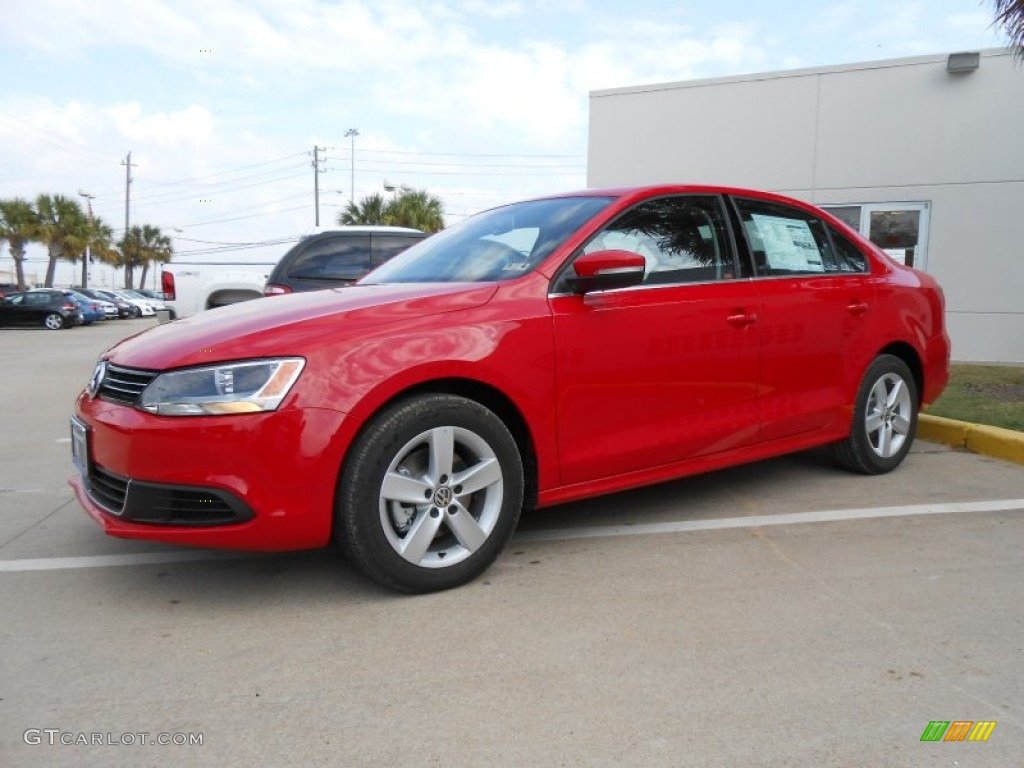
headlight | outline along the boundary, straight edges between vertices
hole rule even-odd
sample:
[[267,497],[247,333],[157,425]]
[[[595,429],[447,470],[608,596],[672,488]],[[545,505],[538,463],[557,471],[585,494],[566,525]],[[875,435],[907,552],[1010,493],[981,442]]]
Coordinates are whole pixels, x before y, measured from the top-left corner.
[[148,412],[173,416],[240,414],[275,410],[293,386],[306,362],[301,358],[277,358],[186,369],[159,374],[144,390],[138,404]]

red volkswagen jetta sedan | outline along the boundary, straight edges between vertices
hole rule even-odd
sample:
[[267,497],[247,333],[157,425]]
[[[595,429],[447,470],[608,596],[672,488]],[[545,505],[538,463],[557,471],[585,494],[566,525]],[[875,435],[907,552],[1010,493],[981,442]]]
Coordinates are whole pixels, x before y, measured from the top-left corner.
[[662,186],[633,189],[594,190],[522,202],[481,213],[416,245],[351,287],[247,302],[160,326],[121,342],[103,354],[72,418],[73,454],[79,472],[71,481],[80,502],[110,535],[202,546],[258,550],[315,549],[333,541],[372,579],[399,590],[419,593],[461,585],[483,572],[510,539],[522,507],[546,506],[823,445],[846,467],[865,474],[887,473],[902,462],[914,438],[918,409],[938,397],[947,382],[949,354],[942,291],[930,276],[895,263],[839,220],[802,202],[762,192],[706,186]]

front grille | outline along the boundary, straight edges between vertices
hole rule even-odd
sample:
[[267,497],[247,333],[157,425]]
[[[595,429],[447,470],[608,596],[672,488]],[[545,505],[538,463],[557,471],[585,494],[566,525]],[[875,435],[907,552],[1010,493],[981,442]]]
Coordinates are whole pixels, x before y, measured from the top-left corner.
[[128,491],[129,481],[125,478],[109,472],[100,466],[95,464],[89,468],[88,477],[88,493],[95,502],[115,515],[122,515]]
[[103,399],[130,406],[134,406],[142,392],[157,376],[159,372],[124,367],[108,364],[103,380],[98,391],[97,396]]

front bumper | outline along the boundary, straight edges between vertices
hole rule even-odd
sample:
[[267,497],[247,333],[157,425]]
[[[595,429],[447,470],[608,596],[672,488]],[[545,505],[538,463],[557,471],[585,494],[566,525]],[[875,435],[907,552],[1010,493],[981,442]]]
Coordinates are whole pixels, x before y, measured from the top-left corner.
[[312,408],[286,408],[270,413],[207,417],[170,417],[154,415],[123,405],[81,395],[76,404],[75,416],[86,428],[88,466],[69,480],[80,503],[109,535],[198,546],[263,551],[303,549],[324,546],[330,541],[336,486],[343,450],[337,439],[344,415],[336,411]]

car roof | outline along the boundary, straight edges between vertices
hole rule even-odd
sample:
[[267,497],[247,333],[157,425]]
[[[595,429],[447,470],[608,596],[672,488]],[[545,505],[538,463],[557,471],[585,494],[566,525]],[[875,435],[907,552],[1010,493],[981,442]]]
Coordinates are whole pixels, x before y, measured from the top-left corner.
[[336,225],[330,226],[311,227],[302,234],[303,238],[319,235],[349,233],[353,234],[384,233],[426,234],[418,229],[406,227],[383,225]]

